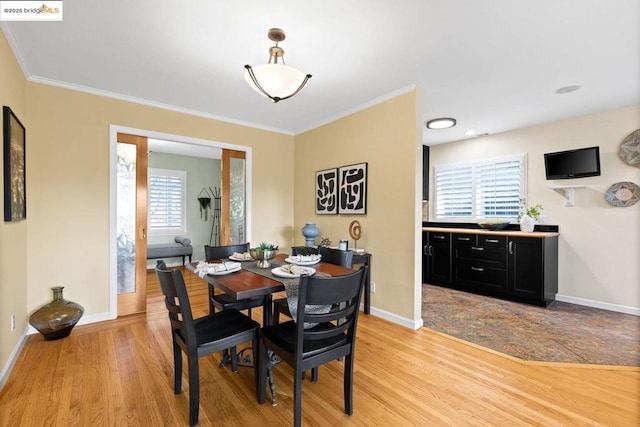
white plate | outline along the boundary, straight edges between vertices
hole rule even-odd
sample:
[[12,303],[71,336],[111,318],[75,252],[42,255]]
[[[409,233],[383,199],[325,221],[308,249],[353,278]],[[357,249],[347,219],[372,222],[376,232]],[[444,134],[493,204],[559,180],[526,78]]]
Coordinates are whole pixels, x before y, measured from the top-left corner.
[[255,259],[251,258],[237,258],[232,255],[227,258],[234,261],[242,262],[251,261],[255,261]]
[[321,260],[320,258],[316,260],[312,261],[297,261],[289,257],[288,257],[284,260],[287,262],[291,264],[293,264],[301,266],[307,266],[316,264],[320,262]]
[[[297,278],[300,276],[299,275],[288,273],[281,270],[281,267],[276,267],[278,268],[273,268],[271,271],[274,276],[285,278]],[[316,269],[309,267],[305,267],[308,275],[312,275],[315,274]]]
[[208,275],[217,276],[225,275],[236,272],[241,270],[242,269],[240,266],[236,268],[235,269],[219,271],[217,272],[211,272],[207,273]]

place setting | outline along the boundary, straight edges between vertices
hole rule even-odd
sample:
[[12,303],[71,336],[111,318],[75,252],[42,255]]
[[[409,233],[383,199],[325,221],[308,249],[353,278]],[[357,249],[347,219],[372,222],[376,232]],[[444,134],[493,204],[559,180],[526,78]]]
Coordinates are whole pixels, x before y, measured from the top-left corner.
[[322,257],[320,254],[312,254],[308,255],[292,255],[285,258],[285,261],[291,264],[302,266],[314,265],[320,262]]
[[218,276],[225,275],[239,271],[243,268],[240,262],[224,262],[208,263],[204,261],[200,261],[195,268],[194,271],[199,277],[203,278],[207,275]]
[[291,264],[286,264],[272,269],[271,273],[275,276],[283,278],[298,278],[302,275],[314,275],[316,271],[314,268],[299,265]]
[[252,257],[250,252],[244,252],[242,253],[238,252],[234,252],[229,258],[230,260],[240,262],[254,261],[255,259]]

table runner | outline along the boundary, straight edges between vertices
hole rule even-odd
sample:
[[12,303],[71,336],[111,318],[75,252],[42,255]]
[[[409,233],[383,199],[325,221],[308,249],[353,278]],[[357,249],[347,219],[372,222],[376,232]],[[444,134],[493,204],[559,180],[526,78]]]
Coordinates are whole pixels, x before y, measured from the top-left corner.
[[[286,262],[270,261],[271,267],[267,268],[258,268],[255,262],[242,262],[243,269],[277,281],[284,285],[290,312],[294,321],[297,319],[297,313],[299,286],[299,278],[284,278],[276,276],[271,272],[272,269],[287,264]],[[331,310],[331,305],[305,305],[305,313],[316,314],[326,314]],[[316,271],[314,275],[323,276],[330,276],[329,274]],[[304,324],[305,329],[310,328],[316,325],[308,322]]]

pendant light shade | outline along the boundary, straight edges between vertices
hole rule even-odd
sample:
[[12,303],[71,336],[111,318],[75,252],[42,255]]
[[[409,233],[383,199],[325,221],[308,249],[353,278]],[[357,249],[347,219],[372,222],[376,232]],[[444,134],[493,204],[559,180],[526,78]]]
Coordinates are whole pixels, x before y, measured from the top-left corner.
[[268,63],[254,67],[250,65],[245,65],[246,71],[244,77],[248,84],[259,93],[269,98],[275,103],[293,96],[300,92],[305,86],[312,76],[304,73],[292,67],[284,65],[284,50],[278,46],[279,42],[285,39],[285,35],[283,30],[276,28],[271,28],[268,34],[269,39],[277,43],[269,49],[269,59]]

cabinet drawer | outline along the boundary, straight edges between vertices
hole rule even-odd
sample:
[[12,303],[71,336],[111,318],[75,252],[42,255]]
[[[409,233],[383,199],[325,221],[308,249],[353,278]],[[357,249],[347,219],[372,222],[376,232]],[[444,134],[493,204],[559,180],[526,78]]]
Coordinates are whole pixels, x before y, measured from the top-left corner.
[[506,288],[506,283],[507,275],[506,270],[478,265],[478,264],[460,262],[455,265],[454,270],[454,282],[463,285],[489,290],[503,292]]
[[451,234],[450,233],[430,232],[428,234],[428,242],[431,243],[449,243]]
[[467,261],[481,265],[496,268],[506,269],[507,263],[507,254],[506,247],[498,247],[471,245],[456,245],[454,252],[454,258],[455,262],[461,261],[463,262]]
[[453,234],[452,240],[455,246],[456,245],[476,245],[477,243],[477,235],[473,234],[459,234],[455,233],[457,234]]
[[507,236],[485,235],[478,235],[478,242],[477,242],[479,246],[496,247],[506,247],[507,243]]

